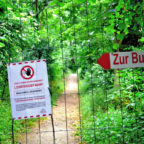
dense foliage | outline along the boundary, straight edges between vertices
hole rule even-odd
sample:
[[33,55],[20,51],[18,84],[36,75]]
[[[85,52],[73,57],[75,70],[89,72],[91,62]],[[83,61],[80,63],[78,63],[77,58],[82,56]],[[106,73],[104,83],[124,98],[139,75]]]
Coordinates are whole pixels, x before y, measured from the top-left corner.
[[[117,70],[112,70],[104,71],[96,62],[100,55],[105,52],[128,51],[140,51],[144,50],[144,31],[144,18],[143,14],[144,8],[144,0],[138,0],[108,0],[69,0],[61,1],[55,0],[51,1],[43,0],[31,0],[21,1],[17,0],[14,2],[11,0],[7,0],[7,4],[4,0],[0,0],[0,5],[0,87],[0,94],[1,116],[6,113],[7,117],[6,121],[1,117],[0,118],[0,141],[4,141],[8,143],[11,138],[11,135],[3,135],[7,133],[11,133],[11,117],[6,66],[7,63],[28,60],[45,58],[47,60],[50,85],[53,105],[64,88],[64,79],[69,71],[70,70],[77,73],[79,78],[79,91],[81,102],[81,131],[78,130],[76,134],[81,136],[84,143],[142,143],[144,138],[143,130],[144,124],[144,115],[143,111],[144,99],[144,68]],[[18,122],[14,125],[15,132],[24,131],[23,127],[24,121]],[[8,124],[9,129],[6,128]]]

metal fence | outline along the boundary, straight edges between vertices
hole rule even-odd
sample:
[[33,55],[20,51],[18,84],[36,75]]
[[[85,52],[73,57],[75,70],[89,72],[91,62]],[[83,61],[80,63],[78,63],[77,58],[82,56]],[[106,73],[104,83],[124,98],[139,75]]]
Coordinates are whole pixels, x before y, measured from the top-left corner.
[[[109,51],[112,44],[104,30],[106,26],[103,18],[105,5],[102,5],[102,1],[97,1],[96,5],[90,1],[85,1],[79,2],[74,0],[70,1],[53,1],[23,0],[15,1],[11,0],[10,4],[17,8],[9,13],[10,6],[7,6],[7,14],[5,18],[6,22],[7,28],[13,23],[16,23],[12,27],[17,29],[19,34],[17,35],[21,40],[18,51],[13,47],[8,44],[6,48],[8,52],[3,55],[8,59],[7,63],[32,60],[44,58],[47,60],[47,64],[50,84],[51,99],[57,99],[57,103],[52,103],[52,115],[46,119],[44,118],[39,118],[32,120],[29,119],[17,121],[6,117],[12,113],[5,112],[6,116],[0,115],[1,119],[5,119],[11,127],[6,127],[0,131],[0,143],[25,143],[34,144],[39,143],[43,144],[47,143],[49,144],[53,143],[62,144],[67,143],[71,144],[78,143],[112,143],[143,143],[144,138],[143,131],[143,111],[142,107],[143,103],[143,85],[142,80],[144,72],[142,68],[138,69],[119,70],[115,71],[110,70],[106,71],[99,67],[96,62],[102,53],[111,51]],[[1,82],[0,88],[1,86],[0,100],[6,104],[0,106],[4,107],[5,106],[10,110],[10,99],[8,91],[8,80],[6,70],[6,64],[4,63],[0,72]],[[55,92],[55,87],[58,89],[57,83],[53,83],[54,77],[61,77],[61,84],[64,89],[63,92]],[[33,33],[29,38],[30,42],[34,44],[29,48],[25,46],[28,41],[24,41],[26,37],[25,33]],[[19,11],[19,16],[16,18],[12,16],[12,12]],[[29,16],[33,17],[37,20],[30,19],[26,22],[23,21]],[[97,8],[97,15],[91,16]],[[70,69],[74,74],[69,74]],[[114,89],[112,86],[115,80]],[[19,123],[23,123],[18,128]],[[2,127],[5,123],[1,123]],[[51,17],[55,18],[53,21]],[[97,41],[101,39],[100,43]],[[133,98],[131,102],[131,97]]]

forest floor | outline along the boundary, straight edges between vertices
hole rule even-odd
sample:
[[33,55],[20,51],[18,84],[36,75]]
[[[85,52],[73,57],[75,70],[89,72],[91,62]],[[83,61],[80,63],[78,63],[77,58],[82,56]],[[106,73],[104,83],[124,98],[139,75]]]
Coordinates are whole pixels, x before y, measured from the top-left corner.
[[[55,143],[58,144],[67,144],[67,134],[68,136],[68,144],[78,144],[79,142],[79,138],[75,136],[74,135],[76,128],[75,129],[74,125],[79,125],[79,109],[78,111],[79,105],[79,101],[77,93],[78,88],[77,79],[77,75],[75,74],[70,74],[66,80],[66,86],[65,95],[63,94],[59,99],[57,102],[56,106],[53,107],[53,114],[55,133]],[[31,130],[27,135],[27,144],[53,144],[53,135],[52,128],[51,117],[49,117],[45,120],[42,120],[40,123],[40,133],[39,130],[39,126],[37,123],[35,127],[34,126]],[[26,143],[26,139],[24,134],[18,141],[19,141],[19,144],[24,144]],[[66,119],[67,119],[67,130],[66,127]],[[67,114],[67,118],[66,117],[65,112],[65,110]],[[66,100],[65,99],[66,96]],[[66,101],[66,105],[65,104]]]

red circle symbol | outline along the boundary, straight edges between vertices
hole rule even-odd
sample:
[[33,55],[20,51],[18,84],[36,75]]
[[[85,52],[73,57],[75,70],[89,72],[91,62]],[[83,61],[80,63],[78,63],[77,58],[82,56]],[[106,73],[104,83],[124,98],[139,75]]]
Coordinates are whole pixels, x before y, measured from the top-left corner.
[[31,79],[34,75],[34,69],[30,66],[24,66],[21,70],[21,75],[23,79]]

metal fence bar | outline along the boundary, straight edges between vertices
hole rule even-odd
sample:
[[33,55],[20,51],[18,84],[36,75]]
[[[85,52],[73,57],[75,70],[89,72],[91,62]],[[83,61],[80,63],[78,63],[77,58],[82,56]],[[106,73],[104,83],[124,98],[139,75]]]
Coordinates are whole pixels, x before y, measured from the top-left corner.
[[137,113],[137,105],[135,93],[135,81],[134,70],[132,71],[133,83],[133,92],[135,107],[134,105],[135,111],[135,115],[136,127],[137,127],[136,132],[136,143],[140,143],[138,141],[138,127],[137,116],[138,118]]
[[40,122],[40,118],[38,118],[38,122],[39,132],[39,144],[41,144],[41,129]]
[[122,100],[122,96],[121,83],[121,78],[120,74],[121,74],[119,69],[118,73],[119,71],[119,85],[120,99],[120,107],[121,111],[122,125],[122,143],[124,144],[125,143],[124,130],[123,117],[123,111]]
[[[12,123],[11,128],[12,131],[11,136],[11,140],[12,144],[16,143],[15,142],[14,128],[14,119],[12,117],[11,121],[11,125]],[[9,59],[8,63],[12,62],[11,61],[10,56],[11,58],[11,54],[9,44],[8,45],[8,53],[9,57],[8,61]],[[9,24],[9,20],[8,7],[6,8],[7,14],[7,18],[6,16],[7,22],[7,26]],[[5,84],[3,93],[3,95],[6,87],[6,86]],[[5,83],[6,83],[6,82],[5,81]]]
[[[134,106],[135,122],[136,126],[124,126],[124,118],[125,116],[123,102],[124,98],[123,97],[123,92],[126,88],[126,85],[124,89],[123,84],[126,80],[126,78],[122,79],[122,70],[116,70],[118,75],[118,85],[119,97],[120,103],[119,103],[121,115],[121,125],[117,127],[118,126],[111,126],[110,118],[110,112],[109,93],[108,95],[109,88],[107,82],[108,78],[107,73],[104,69],[104,81],[105,87],[104,91],[106,106],[105,104],[106,109],[107,119],[107,124],[105,127],[97,126],[96,121],[97,120],[96,116],[96,110],[95,103],[96,105],[95,97],[95,93],[98,92],[93,85],[94,83],[94,77],[93,63],[89,64],[90,77],[91,91],[85,92],[80,91],[80,82],[81,80],[79,70],[80,65],[79,64],[78,58],[88,58],[92,59],[99,55],[98,53],[94,56],[79,56],[77,49],[77,43],[79,46],[82,41],[77,39],[78,31],[82,28],[76,28],[77,23],[75,19],[74,5],[75,5],[74,1],[72,0],[72,8],[71,6],[72,14],[72,21],[65,23],[62,19],[62,14],[61,3],[65,3],[68,1],[59,1],[57,5],[55,5],[59,7],[59,14],[57,14],[59,18],[59,22],[55,24],[49,22],[47,11],[51,8],[56,6],[46,6],[46,15],[47,23],[41,25],[41,27],[45,26],[47,31],[47,43],[46,48],[47,52],[50,50],[57,50],[61,49],[61,56],[51,59],[54,60],[61,60],[63,64],[59,64],[64,68],[62,68],[64,89],[64,93],[60,94],[53,94],[50,96],[64,96],[64,101],[65,119],[64,123],[66,128],[61,130],[55,130],[55,125],[53,115],[53,107],[52,109],[51,122],[52,130],[45,130],[45,131],[41,129],[41,118],[38,119],[38,129],[37,127],[39,138],[39,143],[42,144],[42,133],[53,133],[53,144],[56,144],[56,133],[65,132],[66,136],[67,144],[69,143],[69,134],[72,130],[74,132],[79,131],[80,139],[81,143],[85,142],[84,141],[84,135],[83,135],[85,131],[92,131],[93,133],[92,139],[95,144],[98,143],[97,134],[98,131],[106,131],[107,135],[105,137],[109,144],[112,143],[110,130],[118,129],[122,137],[120,141],[124,144],[126,143],[126,128],[136,128],[136,133],[134,133],[134,137],[131,141],[134,143],[143,143],[142,135],[140,140],[139,130],[143,130],[138,128],[138,109],[136,93],[134,90],[133,93],[135,108]],[[78,94],[79,110],[79,129],[77,130],[68,128],[68,120],[67,107],[68,109],[67,101],[67,97],[73,94]],[[67,68],[66,61],[74,59],[75,63],[73,67],[77,68],[76,69],[78,88],[78,93],[66,93],[66,72]],[[83,128],[83,123],[82,108],[83,104],[81,100],[82,100],[84,94],[90,94],[91,97],[92,109],[93,127]],[[70,56],[70,54],[66,55],[64,47],[68,45],[65,44],[63,39],[65,31],[69,28],[68,24],[73,24],[73,35],[72,33],[73,41],[70,46],[74,46],[74,56]],[[91,38],[89,34],[90,20],[89,15],[90,11],[89,7],[89,1],[85,0],[84,4],[85,10],[85,16],[79,16],[85,19],[79,22],[85,23],[84,26],[86,26],[87,38],[92,40],[95,38]],[[39,42],[37,41],[37,37],[39,33],[39,28],[40,23],[37,21],[38,25],[35,29],[35,26],[31,25],[34,30],[34,37],[35,41],[34,48],[30,50],[26,50],[25,53],[32,52],[35,56],[35,58],[41,58],[41,54],[38,53]],[[51,29],[51,25],[59,25],[60,31],[58,34],[57,39],[59,43],[56,47],[54,42],[52,42],[50,47],[49,33],[49,29]],[[3,132],[5,133],[0,134],[0,143],[2,143],[1,136],[6,135],[10,135],[12,143],[14,144],[16,136],[20,134],[15,131],[15,122],[13,118],[11,122],[12,123],[11,128],[11,133]],[[103,19],[100,17],[102,14],[102,4],[99,0],[100,5],[99,8],[101,12],[98,18],[101,19],[101,22],[97,28],[100,28],[102,35],[102,40],[104,40],[104,27],[105,27]],[[7,100],[10,98],[5,96],[7,85],[7,77],[2,87],[2,92],[0,100]],[[20,12],[20,8],[22,8],[24,3],[28,4],[32,4],[33,9],[37,5],[36,1],[25,1],[19,0],[19,14]],[[37,132],[29,132],[28,129],[27,120],[25,120],[25,132],[21,133],[23,135],[25,135],[26,144],[28,143],[28,135],[33,133],[37,134]],[[22,39],[23,33],[23,29],[27,26],[23,26],[21,17],[19,17],[20,34]],[[26,60],[24,59],[29,57],[24,54],[23,42],[21,40],[21,50],[22,60]],[[133,90],[137,84],[135,78],[135,72],[133,68],[132,72]],[[88,42],[84,45],[87,46],[90,52],[91,47],[96,46],[91,43],[92,42]],[[10,60],[11,54],[11,50],[8,44],[9,63],[15,59]],[[7,26],[10,20],[7,13]],[[103,49],[103,54],[105,51],[104,42],[102,43]],[[35,14],[39,13],[36,9]],[[44,2],[39,2],[39,4],[43,4]],[[132,113],[130,117],[133,117]],[[81,45],[82,49],[84,47]],[[12,0],[13,5],[14,1]],[[8,9],[7,12],[8,13]]]
[[[111,143],[110,138],[110,134],[109,129],[110,131],[109,117],[109,105],[108,98],[108,94],[107,81],[106,83],[107,78],[106,75],[107,71],[105,70],[103,70],[105,74],[104,75],[105,83],[104,90],[106,105],[107,119],[107,128],[106,128],[108,132],[107,136],[108,142],[108,144],[110,144]],[[102,39],[104,39],[104,31],[103,22],[102,18],[100,19],[101,25]],[[100,7],[99,5],[100,13],[102,13],[102,9],[103,5],[102,4],[100,0],[99,3]],[[104,44],[102,41],[103,53],[105,53],[105,49]]]
[[[55,131],[54,121],[53,116],[53,106],[52,108],[51,121],[53,134],[53,144],[56,144],[56,140]],[[47,25],[47,29],[46,27],[47,31],[47,41],[48,45],[46,46],[48,46],[47,50],[49,50],[50,45],[49,40],[49,27],[48,18],[47,11],[46,9],[46,13]],[[51,105],[52,103],[52,96],[50,88],[49,89],[51,100]]]
[[60,45],[62,53],[62,57],[63,69],[63,73],[64,87],[64,93],[65,107],[65,118],[66,122],[65,120],[66,124],[65,122],[66,126],[66,132],[67,144],[68,144],[68,128],[67,113],[67,105],[66,100],[67,102],[66,88],[65,79],[66,81],[65,72],[65,65],[64,56],[63,41],[63,35],[62,31],[63,33],[62,29],[61,16],[60,2],[58,3],[59,9],[59,13],[60,27]]
[[27,144],[28,143],[28,139],[27,134],[28,134],[27,129],[27,119],[25,119],[25,125],[26,133],[25,131],[26,137],[25,135],[26,143]]
[[74,44],[75,53],[75,57],[72,58],[75,60],[76,69],[77,79],[78,88],[77,89],[77,93],[76,93],[78,96],[78,101],[79,109],[78,107],[79,115],[79,120],[80,134],[80,141],[82,144],[83,139],[82,134],[83,133],[82,130],[82,123],[81,108],[81,100],[80,87],[79,89],[80,85],[79,87],[80,83],[79,72],[78,70],[79,66],[77,60],[78,56],[76,46],[77,42],[76,35],[76,29],[75,25],[74,10],[74,1],[72,0],[72,10],[73,18],[71,23],[73,23],[74,24],[73,29]]
[[51,115],[52,128],[53,132],[53,144],[57,143],[56,142],[55,131],[54,124],[53,115]]
[[[140,141],[138,142],[143,143],[144,143],[144,139],[142,139],[140,133],[139,136]],[[138,86],[138,90],[140,90],[140,85],[138,83],[137,88]],[[141,102],[140,100],[140,108],[141,106],[142,107],[142,100]],[[143,73],[142,69],[141,68],[140,72]],[[142,76],[140,73],[138,76]],[[141,108],[141,110],[142,112],[142,108]],[[142,120],[141,119],[141,121],[142,121]],[[140,129],[140,131],[141,131],[141,130]]]
[[15,139],[14,136],[15,138],[14,133],[14,119],[12,117],[12,144],[16,143],[15,142]]
[[[92,99],[92,106],[93,112],[92,113],[93,117],[93,121],[94,133],[94,143],[98,143],[96,141],[96,130],[95,119],[96,121],[94,114],[95,116],[95,106],[94,93],[93,88],[94,90],[93,83],[93,72],[92,68],[93,66],[91,62],[90,67],[90,76],[92,88],[91,87]],[[90,33],[89,28],[89,16],[88,5],[88,1],[86,0],[85,3],[86,15],[87,19],[86,17],[87,21],[86,23],[87,27],[87,31],[88,39],[90,39],[89,31]],[[90,41],[89,43],[88,41],[88,45],[89,51],[91,48]]]
[[[95,128],[97,130],[103,130],[107,129],[107,125],[106,127],[99,127]],[[113,127],[109,127],[109,129],[119,129],[120,131],[121,127],[121,126],[118,127],[114,126]],[[93,130],[95,129],[93,128],[84,128],[81,130],[88,131]],[[41,133],[53,133],[53,130],[48,131],[48,130],[44,131],[41,131]],[[55,133],[60,132],[66,132],[66,130],[55,130]],[[9,133],[5,134],[0,134],[1,136],[4,135],[12,135],[12,133]],[[76,132],[77,130],[72,129],[68,129],[68,131],[72,131]],[[37,134],[37,132],[27,132],[28,134],[32,134],[33,133]],[[14,134],[15,136],[19,135],[20,133],[16,132]],[[131,128],[131,126],[125,126],[125,128]],[[21,134],[24,135],[25,135],[25,132],[22,132]]]

